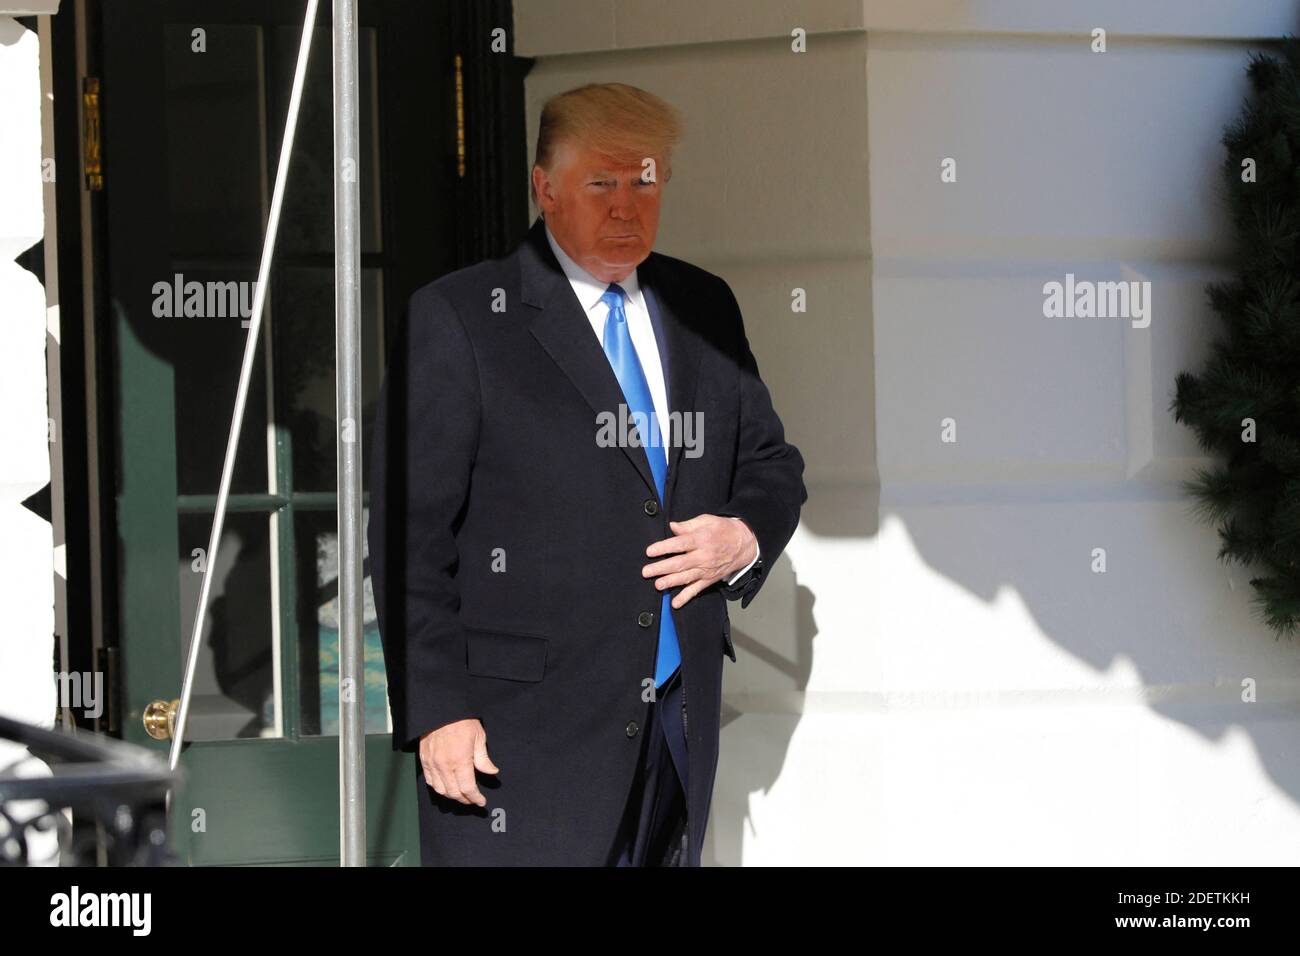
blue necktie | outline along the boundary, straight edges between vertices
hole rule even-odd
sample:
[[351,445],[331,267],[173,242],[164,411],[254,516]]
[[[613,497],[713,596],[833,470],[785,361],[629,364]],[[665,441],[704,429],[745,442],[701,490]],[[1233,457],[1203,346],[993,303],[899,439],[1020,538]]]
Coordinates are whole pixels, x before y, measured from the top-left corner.
[[[655,425],[655,411],[648,384],[632,340],[623,305],[624,291],[618,284],[611,284],[601,299],[609,308],[603,334],[604,349],[621,387],[628,410],[628,417],[634,422],[645,421],[652,435],[640,434],[642,446],[645,448],[661,504],[664,498],[667,463],[662,444],[649,441],[660,432]],[[675,625],[672,618],[669,592],[665,591],[662,597],[655,672],[655,687],[661,687],[680,665],[680,651]]]

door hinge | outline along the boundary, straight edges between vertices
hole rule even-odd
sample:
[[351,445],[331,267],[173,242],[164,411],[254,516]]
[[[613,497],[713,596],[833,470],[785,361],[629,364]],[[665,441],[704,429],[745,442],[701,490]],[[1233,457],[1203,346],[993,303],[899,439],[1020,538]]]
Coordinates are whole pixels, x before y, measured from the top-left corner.
[[90,191],[103,191],[103,178],[101,145],[101,120],[100,101],[101,89],[99,77],[83,77],[83,171],[86,189]]
[[97,667],[104,677],[105,708],[98,731],[112,735],[120,734],[121,726],[121,691],[120,649],[116,647],[101,647],[97,654]]

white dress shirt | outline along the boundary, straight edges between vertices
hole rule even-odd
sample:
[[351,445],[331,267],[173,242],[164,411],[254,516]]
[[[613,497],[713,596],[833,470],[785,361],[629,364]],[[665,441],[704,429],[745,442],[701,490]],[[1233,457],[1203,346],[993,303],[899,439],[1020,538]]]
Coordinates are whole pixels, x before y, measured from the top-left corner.
[[[668,461],[670,431],[665,378],[652,322],[634,270],[618,284],[625,292],[624,310],[631,338],[647,382],[660,431],[664,457]],[[610,308],[601,300],[610,285],[599,280],[576,263],[562,248],[544,223],[546,238],[571,285],[603,350],[604,329]],[[757,541],[755,558],[728,581],[729,586],[746,574],[758,560]]]

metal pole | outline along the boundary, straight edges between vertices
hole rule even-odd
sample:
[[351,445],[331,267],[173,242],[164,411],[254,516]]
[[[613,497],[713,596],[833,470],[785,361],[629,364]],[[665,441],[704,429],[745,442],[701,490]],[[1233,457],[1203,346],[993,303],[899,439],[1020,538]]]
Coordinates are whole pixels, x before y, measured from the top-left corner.
[[364,665],[362,635],[363,624],[360,293],[359,134],[357,80],[358,41],[356,0],[333,0],[333,91],[336,331],[336,386],[339,592],[340,782],[340,853],[342,866],[366,866]]
[[[319,0],[308,0],[266,232],[264,239],[246,343],[225,455],[204,570],[169,756],[169,769],[176,770],[184,738],[202,631],[205,623],[212,575],[217,563],[218,549],[224,522],[231,479],[260,329],[294,140],[312,36]],[[170,810],[171,796],[169,791],[167,804]]]

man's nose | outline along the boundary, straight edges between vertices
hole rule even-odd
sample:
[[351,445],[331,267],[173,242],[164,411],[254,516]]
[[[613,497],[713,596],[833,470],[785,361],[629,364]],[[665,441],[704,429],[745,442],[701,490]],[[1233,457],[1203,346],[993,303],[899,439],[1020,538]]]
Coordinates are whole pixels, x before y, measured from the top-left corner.
[[635,217],[635,202],[633,189],[630,183],[620,185],[615,191],[611,201],[610,212],[613,218],[625,220]]

